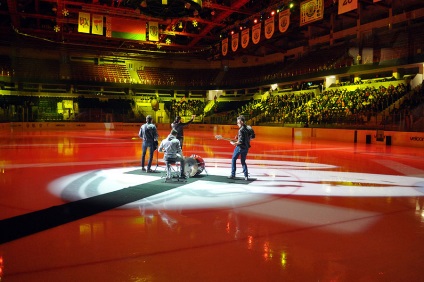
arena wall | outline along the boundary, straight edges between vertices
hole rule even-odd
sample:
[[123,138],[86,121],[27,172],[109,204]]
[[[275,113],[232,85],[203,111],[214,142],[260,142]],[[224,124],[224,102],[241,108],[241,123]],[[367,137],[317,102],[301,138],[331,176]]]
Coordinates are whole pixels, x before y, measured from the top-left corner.
[[[272,138],[291,139],[294,141],[330,141],[365,144],[380,144],[388,146],[424,147],[424,132],[406,132],[375,130],[332,129],[320,128],[300,128],[282,127],[256,126],[254,127],[257,138],[267,139]],[[142,123],[88,123],[66,122],[15,122],[11,123],[0,123],[0,131],[4,134],[23,131],[65,130],[88,130],[133,131],[136,135]],[[237,133],[238,127],[234,125],[196,124],[192,124],[185,129],[187,136],[192,131],[207,131],[211,132],[211,137],[218,135],[229,138],[233,138]],[[167,123],[163,124],[155,124],[159,130],[170,130],[170,124]]]

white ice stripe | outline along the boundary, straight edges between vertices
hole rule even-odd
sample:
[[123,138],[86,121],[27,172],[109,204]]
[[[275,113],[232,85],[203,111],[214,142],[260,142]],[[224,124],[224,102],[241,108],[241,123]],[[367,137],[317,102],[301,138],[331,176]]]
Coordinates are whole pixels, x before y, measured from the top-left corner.
[[339,147],[337,148],[329,147],[327,148],[317,148],[313,149],[309,148],[301,149],[293,149],[287,150],[289,149],[277,150],[271,150],[268,152],[294,152],[311,151],[336,151],[334,150],[343,151],[350,151],[353,149],[350,147]]
[[374,152],[362,151],[355,151],[355,153],[360,154],[370,155],[374,156],[378,156],[394,158],[398,158],[412,160],[422,160],[424,156],[414,155],[397,154],[391,153]]
[[[258,160],[252,159],[247,162],[248,168],[264,168],[269,169],[273,168],[280,169],[289,168],[294,169],[292,168],[319,169],[324,169],[337,168],[337,166],[319,163],[297,162],[288,161],[270,160]],[[222,164],[228,165],[232,164],[230,159],[213,159],[205,158],[204,161],[206,167],[215,167],[222,166]]]
[[[47,144],[46,143],[42,144],[39,143],[35,144],[34,143],[28,144],[10,144],[0,145],[0,147],[4,148],[27,147],[58,147],[60,144],[59,140],[57,143]],[[68,146],[72,146],[91,145],[109,145],[128,144],[132,144],[135,142],[130,142],[124,141],[126,142],[112,142],[114,143],[109,142],[105,142],[101,143],[102,142],[91,143],[77,142],[73,142]]]
[[297,225],[304,226],[327,229],[336,232],[348,233],[361,232],[375,222],[378,214],[371,212],[332,206],[303,201],[299,201],[291,199],[283,199],[279,198],[278,200],[242,207],[237,209],[239,213],[254,215],[268,219],[289,222]]
[[401,173],[408,176],[419,176],[423,177],[424,175],[424,170],[418,169],[401,163],[390,160],[374,160],[374,161],[391,169]]
[[5,169],[15,169],[24,168],[45,167],[49,167],[70,166],[94,165],[109,164],[113,164],[132,163],[139,162],[139,160],[132,159],[130,160],[119,160],[103,161],[73,162],[51,163],[40,163],[28,164],[30,163],[24,164],[0,164],[0,168]]

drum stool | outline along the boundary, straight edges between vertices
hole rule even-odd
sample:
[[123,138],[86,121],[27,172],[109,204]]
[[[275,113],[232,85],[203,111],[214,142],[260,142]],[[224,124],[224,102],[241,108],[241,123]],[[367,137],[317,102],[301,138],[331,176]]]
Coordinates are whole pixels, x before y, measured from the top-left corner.
[[169,161],[165,161],[165,165],[166,164],[165,170],[162,175],[162,178],[165,177],[165,182],[169,182],[174,180],[179,181],[186,181],[186,179],[181,178],[181,166],[180,161],[172,160],[167,160]]

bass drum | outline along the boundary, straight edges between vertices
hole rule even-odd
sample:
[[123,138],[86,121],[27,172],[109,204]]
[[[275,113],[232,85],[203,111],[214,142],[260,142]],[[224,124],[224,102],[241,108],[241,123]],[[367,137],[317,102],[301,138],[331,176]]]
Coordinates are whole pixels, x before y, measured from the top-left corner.
[[199,156],[194,154],[189,157],[192,158],[196,161],[197,165],[197,170],[195,175],[198,175],[202,173],[205,169],[205,164],[204,160]]
[[193,176],[197,175],[198,167],[197,162],[194,158],[190,157],[186,157],[184,161],[184,170],[185,174],[189,177],[193,177]]

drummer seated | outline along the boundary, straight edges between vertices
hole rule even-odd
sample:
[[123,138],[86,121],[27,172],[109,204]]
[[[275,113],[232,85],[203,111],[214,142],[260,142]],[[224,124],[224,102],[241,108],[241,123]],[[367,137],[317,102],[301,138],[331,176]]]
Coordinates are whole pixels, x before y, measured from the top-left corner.
[[175,164],[176,162],[180,162],[180,178],[186,178],[184,171],[184,155],[183,157],[180,141],[176,137],[178,132],[174,129],[172,129],[168,137],[162,141],[158,149],[159,152],[164,152],[164,159],[167,169],[167,178],[171,178],[171,164]]
[[166,176],[168,179],[172,177],[172,167],[170,166],[177,164],[175,163],[180,162],[180,173],[179,178],[183,179],[187,178],[186,177],[184,170],[185,166],[184,161],[184,157],[180,155],[174,158],[167,158],[165,155],[164,159],[166,166],[167,172],[167,176]]

